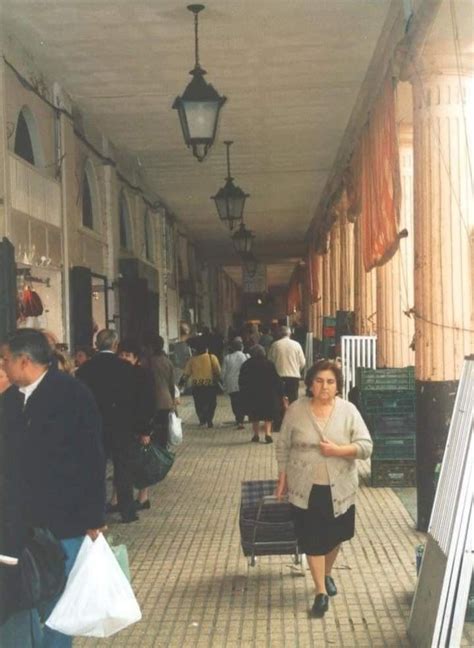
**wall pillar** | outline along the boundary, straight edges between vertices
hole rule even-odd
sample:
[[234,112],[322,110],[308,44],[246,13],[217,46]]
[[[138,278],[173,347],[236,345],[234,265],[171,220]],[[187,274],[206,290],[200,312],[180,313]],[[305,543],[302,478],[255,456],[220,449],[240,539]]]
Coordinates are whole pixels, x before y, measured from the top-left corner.
[[322,279],[321,286],[322,308],[322,313],[323,317],[330,316],[334,314],[331,309],[332,305],[331,290],[332,286],[331,281],[331,255],[330,234],[327,235],[327,250],[322,257]]
[[314,337],[319,340],[322,340],[323,320],[323,301],[322,297],[323,285],[323,255],[318,253],[314,257],[313,261],[316,265],[315,276],[316,274],[318,285],[318,289],[315,303],[313,304],[315,325],[314,333]]
[[354,228],[354,296],[355,326],[357,335],[375,335],[377,323],[376,314],[376,273],[374,269],[368,273],[365,270],[362,253],[361,240],[361,223],[359,218],[356,222]]
[[344,216],[340,224],[341,267],[340,278],[340,309],[344,311],[354,311],[354,224]]
[[[0,240],[4,237],[10,236],[10,213],[11,209],[10,188],[10,172],[8,150],[8,135],[7,130],[6,107],[5,68],[5,63],[2,57],[0,57]],[[0,24],[0,52],[2,52],[2,28]]]
[[330,248],[330,273],[331,291],[330,300],[331,308],[331,315],[336,316],[337,310],[340,310],[341,300],[341,233],[340,222],[339,219],[333,224],[331,231]]
[[427,529],[434,496],[434,471],[443,454],[457,386],[464,357],[473,351],[470,232],[473,224],[472,178],[469,162],[469,152],[474,150],[472,111],[474,95],[474,79],[449,73],[443,74],[438,70],[418,70],[412,81],[414,96],[414,194],[415,216],[415,326],[417,397],[417,469],[418,491],[418,529]]
[[414,235],[413,210],[413,159],[412,128],[408,127],[399,133],[402,198],[399,230],[407,229],[408,236],[401,239],[398,251],[388,262],[376,269],[377,277],[377,366],[394,368],[414,365],[414,351],[410,346],[413,340],[414,330],[414,320],[410,314],[414,301],[414,253],[413,249]]

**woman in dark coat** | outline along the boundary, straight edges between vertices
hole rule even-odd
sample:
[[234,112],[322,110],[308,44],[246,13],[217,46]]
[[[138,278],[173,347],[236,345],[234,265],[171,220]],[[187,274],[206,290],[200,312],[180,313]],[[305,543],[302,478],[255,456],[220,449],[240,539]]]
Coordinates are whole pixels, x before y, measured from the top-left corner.
[[264,347],[255,345],[248,349],[251,357],[241,367],[239,378],[239,386],[244,410],[252,423],[253,433],[252,442],[259,442],[260,421],[264,422],[265,443],[272,443],[272,422],[278,419],[282,406],[284,395],[283,383],[277,373],[275,366],[271,361],[266,359]]

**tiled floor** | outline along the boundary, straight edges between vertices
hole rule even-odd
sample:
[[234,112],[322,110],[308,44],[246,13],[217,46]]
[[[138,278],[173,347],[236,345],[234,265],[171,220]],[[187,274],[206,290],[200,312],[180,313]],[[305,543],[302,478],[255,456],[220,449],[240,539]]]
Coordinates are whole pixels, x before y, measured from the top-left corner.
[[[238,523],[241,480],[270,479],[277,475],[273,446],[249,443],[250,430],[238,431],[230,423],[231,415],[227,397],[220,397],[214,430],[197,428],[190,398],[185,398],[179,413],[185,421],[185,439],[172,470],[164,482],[153,489],[151,510],[140,513],[140,520],[132,525],[119,525],[111,518],[110,531],[115,543],[124,542],[128,545],[134,589],[144,614],[141,622],[107,640],[75,640],[75,647],[112,646],[211,648],[260,648],[389,647],[407,646],[406,628],[415,581],[415,547],[424,537],[415,531],[412,519],[391,489],[373,489],[363,484],[358,497],[356,537],[344,546],[333,573],[340,592],[330,603],[330,610],[322,621],[308,618],[308,610],[314,596],[310,574],[292,565],[291,557],[260,558],[256,567],[249,567],[241,551]],[[361,466],[362,474],[367,474],[367,466]]]

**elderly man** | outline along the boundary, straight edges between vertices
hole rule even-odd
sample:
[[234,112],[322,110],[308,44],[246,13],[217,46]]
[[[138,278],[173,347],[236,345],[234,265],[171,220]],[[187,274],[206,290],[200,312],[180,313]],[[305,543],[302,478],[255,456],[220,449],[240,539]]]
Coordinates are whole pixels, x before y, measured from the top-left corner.
[[[137,433],[145,433],[137,429],[137,384],[133,367],[117,356],[118,344],[118,335],[114,330],[102,329],[97,335],[96,341],[97,353],[88,361],[79,367],[75,375],[88,386],[96,401],[102,418],[105,448],[106,452],[112,459],[114,467],[114,483],[117,491],[118,507],[123,522],[128,523],[138,520],[133,494],[133,484],[130,466],[130,449],[136,438]],[[109,505],[108,512],[116,512],[116,506]]]
[[268,353],[268,359],[273,361],[276,367],[277,372],[284,384],[285,394],[291,404],[298,398],[298,389],[302,371],[306,363],[304,354],[301,345],[297,342],[290,339],[290,328],[283,325],[280,329],[281,339],[274,342],[270,347]]
[[[104,524],[105,488],[105,460],[102,446],[100,416],[93,398],[88,389],[74,378],[59,371],[52,364],[52,351],[44,334],[34,329],[20,329],[9,336],[3,349],[3,365],[10,382],[15,386],[7,390],[3,397],[8,462],[6,490],[8,494],[6,548],[11,555],[19,555],[29,529],[35,527],[47,528],[60,540],[66,556],[66,572],[71,570],[85,535],[96,538]],[[73,639],[45,627],[42,632],[36,612],[31,610],[31,627],[26,629],[31,635],[31,645],[46,648],[69,648]],[[45,612],[47,617],[57,601],[50,601]],[[2,637],[2,646],[8,645]]]

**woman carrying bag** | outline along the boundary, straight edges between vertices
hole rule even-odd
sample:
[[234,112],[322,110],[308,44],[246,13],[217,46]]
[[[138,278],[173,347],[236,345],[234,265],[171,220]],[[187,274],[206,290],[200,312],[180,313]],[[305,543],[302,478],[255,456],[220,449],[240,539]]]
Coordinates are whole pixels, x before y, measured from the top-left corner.
[[372,453],[372,442],[367,428],[360,414],[353,404],[338,397],[342,390],[342,372],[334,362],[323,360],[316,363],[308,372],[305,379],[308,396],[299,399],[290,405],[284,418],[276,450],[279,473],[276,495],[280,498],[287,494],[293,509],[295,529],[300,549],[307,557],[316,590],[316,596],[311,611],[312,617],[321,618],[328,609],[328,597],[337,594],[337,588],[331,574],[341,543],[353,538],[355,522],[355,497],[358,486],[358,476],[356,459],[367,459]]

